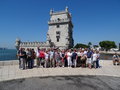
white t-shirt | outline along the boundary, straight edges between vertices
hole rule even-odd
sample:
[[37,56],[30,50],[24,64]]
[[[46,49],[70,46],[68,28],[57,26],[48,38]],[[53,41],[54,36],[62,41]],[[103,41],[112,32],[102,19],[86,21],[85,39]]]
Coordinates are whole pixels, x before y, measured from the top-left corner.
[[38,50],[34,51],[36,52],[36,56],[39,57],[39,51]]
[[67,53],[67,59],[71,59],[72,53],[68,52]]
[[84,51],[84,55],[87,55],[87,51]]
[[49,54],[47,53],[45,53],[45,59],[47,60],[49,56]]
[[83,56],[85,54],[81,52],[77,52],[78,57],[79,56]]
[[76,55],[81,56],[81,53],[79,52],[76,53],[78,54]]
[[93,55],[93,61],[96,61],[98,56],[95,52]]
[[50,51],[49,54],[50,54],[50,58],[53,58],[54,52]]

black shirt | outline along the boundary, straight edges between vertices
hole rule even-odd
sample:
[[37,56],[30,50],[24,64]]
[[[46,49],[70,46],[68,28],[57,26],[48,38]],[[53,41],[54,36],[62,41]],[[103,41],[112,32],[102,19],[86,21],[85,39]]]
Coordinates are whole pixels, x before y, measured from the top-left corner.
[[75,51],[72,55],[72,59],[76,59],[77,53]]
[[20,51],[17,53],[23,55],[21,56],[19,57],[21,58],[26,58],[26,52],[24,51]]

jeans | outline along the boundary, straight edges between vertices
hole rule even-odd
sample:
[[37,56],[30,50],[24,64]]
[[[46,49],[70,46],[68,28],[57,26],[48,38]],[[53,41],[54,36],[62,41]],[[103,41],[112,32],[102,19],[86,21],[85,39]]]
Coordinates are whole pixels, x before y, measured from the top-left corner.
[[25,69],[25,63],[26,63],[24,58],[20,58],[20,63],[19,61],[20,67],[21,69]]
[[29,69],[33,68],[34,60],[30,59],[28,61],[28,67]]
[[97,68],[101,67],[99,65],[99,58],[96,62],[96,68]]
[[73,64],[71,65],[74,65],[75,68],[77,64],[77,60],[75,59],[73,59]]

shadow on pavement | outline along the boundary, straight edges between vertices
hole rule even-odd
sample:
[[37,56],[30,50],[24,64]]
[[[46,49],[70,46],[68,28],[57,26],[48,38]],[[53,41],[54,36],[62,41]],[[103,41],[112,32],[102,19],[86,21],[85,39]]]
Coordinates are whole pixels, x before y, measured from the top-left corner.
[[58,76],[56,77],[40,77],[32,78],[22,79],[6,81],[0,82],[0,90],[120,90],[120,78],[116,77],[106,76]]

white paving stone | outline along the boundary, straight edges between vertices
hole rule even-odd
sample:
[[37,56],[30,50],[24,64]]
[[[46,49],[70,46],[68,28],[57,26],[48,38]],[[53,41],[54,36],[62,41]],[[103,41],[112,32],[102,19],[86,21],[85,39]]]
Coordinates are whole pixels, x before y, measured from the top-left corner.
[[81,68],[82,67],[76,68],[70,68],[66,67],[62,68],[63,67],[49,68],[37,68],[22,70],[19,69],[18,65],[2,66],[0,68],[0,81],[3,81],[15,79],[27,78],[32,77],[39,77],[54,76],[63,76],[78,75],[98,75],[111,76],[120,77],[120,66],[114,66],[112,65],[112,61],[106,60],[102,60],[101,59],[100,64],[102,67],[97,69]]

